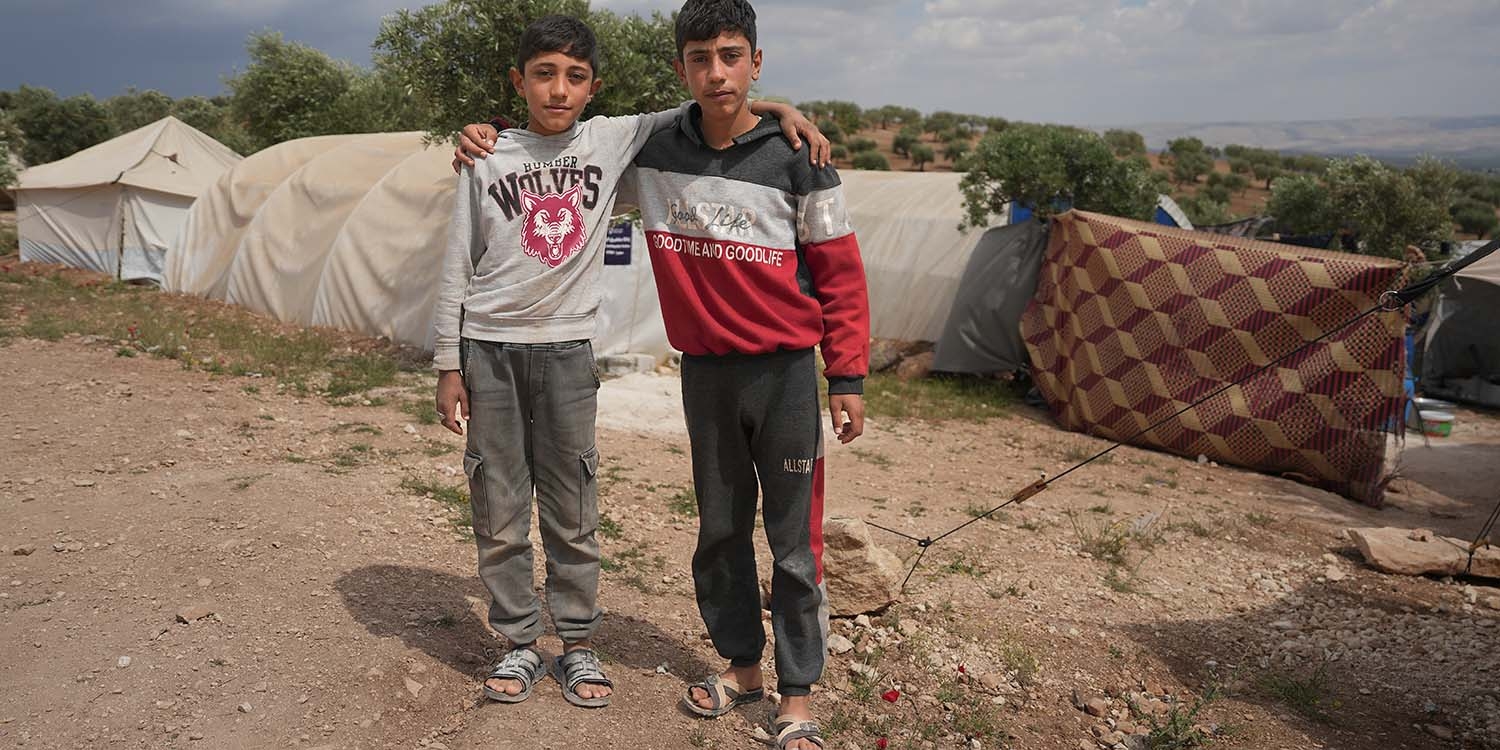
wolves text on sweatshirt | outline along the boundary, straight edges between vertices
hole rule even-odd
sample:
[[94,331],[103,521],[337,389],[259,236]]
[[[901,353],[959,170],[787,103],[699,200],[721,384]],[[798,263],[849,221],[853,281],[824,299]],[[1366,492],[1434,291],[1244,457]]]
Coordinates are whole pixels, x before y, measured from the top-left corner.
[[783,139],[777,122],[769,117],[722,151],[705,145],[698,126],[699,108],[691,103],[675,126],[652,135],[637,157],[635,174],[624,182],[625,200],[640,207],[668,337],[673,346],[689,355],[757,354],[822,346],[830,393],[861,393],[869,359],[869,310],[866,280],[857,242],[849,222],[838,175],[832,167],[817,169]]
[[672,124],[685,108],[648,115],[594,118],[576,123],[569,131],[549,137],[514,128],[499,133],[493,154],[460,173],[435,314],[435,369],[458,370],[460,337],[508,343],[548,343],[591,338],[595,333],[606,230],[621,175],[652,133]]

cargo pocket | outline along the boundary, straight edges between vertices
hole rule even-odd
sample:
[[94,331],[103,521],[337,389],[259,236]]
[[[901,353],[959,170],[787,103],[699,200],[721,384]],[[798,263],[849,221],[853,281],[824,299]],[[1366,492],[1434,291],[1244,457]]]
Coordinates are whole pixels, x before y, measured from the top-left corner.
[[464,474],[468,478],[473,530],[476,535],[486,537],[490,536],[488,499],[483,468],[483,458],[466,450],[463,457]]
[[598,505],[596,476],[599,458],[597,445],[580,454],[580,536],[591,536],[598,528]]

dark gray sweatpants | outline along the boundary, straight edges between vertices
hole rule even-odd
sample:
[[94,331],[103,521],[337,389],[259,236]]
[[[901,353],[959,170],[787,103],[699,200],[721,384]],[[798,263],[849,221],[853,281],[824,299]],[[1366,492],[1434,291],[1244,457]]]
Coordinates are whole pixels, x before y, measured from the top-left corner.
[[463,374],[471,405],[464,468],[469,480],[480,577],[492,597],[488,623],[514,644],[530,644],[544,632],[539,605],[533,589],[533,553],[529,535],[534,497],[546,559],[546,597],[556,632],[567,643],[590,638],[601,619],[597,601],[599,563],[595,425],[599,382],[592,350],[587,341],[527,345],[463,340]]
[[717,652],[736,666],[758,665],[765,645],[753,538],[758,491],[764,491],[762,514],[773,561],[771,606],[779,693],[792,696],[806,695],[823,671],[827,616],[821,569],[823,465],[816,362],[812,349],[761,355],[684,356],[682,370],[683,399],[692,452],[693,472],[700,517],[698,543],[692,563],[699,608]]

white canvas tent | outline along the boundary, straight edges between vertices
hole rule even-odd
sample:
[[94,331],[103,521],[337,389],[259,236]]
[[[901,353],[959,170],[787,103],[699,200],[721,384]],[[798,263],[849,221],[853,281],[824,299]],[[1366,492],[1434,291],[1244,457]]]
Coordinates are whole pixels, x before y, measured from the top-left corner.
[[882,339],[936,341],[940,338],[969,259],[988,226],[961,231],[958,227],[965,217],[960,172],[914,172],[841,171],[848,211],[860,245],[869,285],[872,337]]
[[[354,330],[430,350],[437,285],[456,184],[449,147],[425,146],[421,132],[311,137],[287,142],[256,153],[226,173],[195,203],[168,257],[165,287],[170,291],[198,294],[240,305],[289,321]],[[669,352],[642,235],[634,227],[609,240],[609,261],[628,261],[604,266],[605,287],[594,344],[597,355],[643,353],[662,358]]]
[[[167,259],[165,287],[170,291],[203,295],[304,324],[348,328],[421,348],[431,347],[433,306],[455,185],[449,148],[424,146],[421,132],[308,138],[283,143],[252,155],[224,174],[193,207]],[[963,211],[959,173],[842,172],[852,224],[858,233],[870,286],[874,337],[935,340],[941,332],[964,269],[984,228],[959,232]],[[605,266],[606,282],[595,343],[596,354],[647,353],[662,359],[669,351],[644,241],[634,226],[611,239],[611,258],[629,263]]]
[[144,280],[161,283],[165,252],[198,194],[242,158],[215,140],[171,116],[52,163],[32,167],[19,175],[16,197],[21,259],[28,261],[55,263],[107,273],[123,280]]

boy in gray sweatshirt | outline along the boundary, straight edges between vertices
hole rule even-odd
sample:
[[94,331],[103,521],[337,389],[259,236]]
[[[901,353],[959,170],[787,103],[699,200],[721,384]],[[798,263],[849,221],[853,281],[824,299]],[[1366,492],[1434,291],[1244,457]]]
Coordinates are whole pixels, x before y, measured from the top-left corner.
[[[621,175],[652,133],[674,123],[679,111],[578,122],[581,112],[600,87],[594,34],[581,20],[548,15],[522,33],[518,65],[510,71],[511,84],[527,99],[528,127],[499,132],[491,156],[460,173],[436,314],[437,407],[448,430],[464,435],[461,419],[470,423],[463,463],[469,482],[480,577],[491,594],[490,625],[508,641],[509,649],[487,676],[483,691],[491,700],[512,703],[527,699],[546,665],[534,645],[544,628],[532,585],[531,504],[535,495],[546,560],[546,594],[554,626],[565,647],[555,664],[567,701],[586,708],[608,705],[613,690],[590,643],[600,618],[597,597],[599,566],[595,425],[598,376],[590,344],[599,302],[605,232]],[[779,116],[789,133],[798,128],[818,144],[822,135],[792,107],[756,103],[759,110]]]

